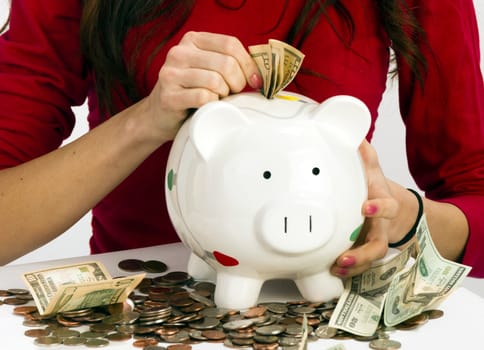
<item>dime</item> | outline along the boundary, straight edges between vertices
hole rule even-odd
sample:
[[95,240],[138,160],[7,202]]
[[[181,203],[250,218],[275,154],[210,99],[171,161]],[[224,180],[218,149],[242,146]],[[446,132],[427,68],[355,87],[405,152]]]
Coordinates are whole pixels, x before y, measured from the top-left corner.
[[118,267],[122,270],[130,272],[134,272],[143,271],[143,265],[144,261],[137,259],[126,259],[124,260],[123,260],[118,263]]
[[388,339],[375,339],[377,340],[372,340],[369,345],[370,348],[376,350],[396,350],[401,348],[401,344],[400,342]]

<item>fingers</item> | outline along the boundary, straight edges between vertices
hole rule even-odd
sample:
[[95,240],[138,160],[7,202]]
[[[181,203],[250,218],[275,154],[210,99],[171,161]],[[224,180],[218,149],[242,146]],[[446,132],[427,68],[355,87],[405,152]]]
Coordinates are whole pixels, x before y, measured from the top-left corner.
[[[195,55],[194,59],[201,59],[198,62],[203,68],[220,72],[224,78],[228,82],[232,92],[240,92],[247,82],[252,88],[260,88],[260,74],[256,64],[240,41],[234,37],[220,34],[203,32],[187,32],[180,43],[190,46],[194,46],[200,50]],[[236,80],[242,76],[244,84],[241,86],[240,82]],[[236,73],[236,78],[230,75]]]
[[[222,91],[226,93],[219,96],[223,97],[229,94],[223,90],[234,93],[239,92],[248,84],[254,88],[259,88],[261,80],[256,64],[242,44],[237,38],[230,36],[212,33],[198,32],[187,32],[178,45],[171,48],[167,56],[166,64],[183,69],[188,69],[193,68],[203,70],[214,76],[218,76],[218,78],[208,77],[208,82],[219,78],[227,87],[214,92]],[[209,86],[204,85],[198,86],[209,88]]]
[[349,277],[360,274],[369,268],[374,261],[383,258],[386,254],[388,250],[388,239],[385,233],[385,228],[388,221],[385,219],[379,218],[379,219],[366,220],[355,246],[340,255],[331,269],[331,272],[336,275],[342,277]]
[[361,231],[360,236],[354,247],[340,255],[332,267],[331,272],[336,275],[342,277],[350,277],[360,274],[369,268],[373,262],[384,257],[388,250],[388,233],[391,227],[393,219],[397,217],[399,209],[399,205],[397,199],[393,196],[387,181],[380,166],[376,152],[372,146],[365,140],[359,147],[360,154],[365,170],[368,183],[368,198],[362,205],[362,215],[366,217],[364,225]]

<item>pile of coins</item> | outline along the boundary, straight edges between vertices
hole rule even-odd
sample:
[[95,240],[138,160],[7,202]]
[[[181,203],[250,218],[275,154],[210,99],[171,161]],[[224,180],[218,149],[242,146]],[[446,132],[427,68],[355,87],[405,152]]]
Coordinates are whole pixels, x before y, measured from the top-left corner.
[[213,301],[215,286],[208,282],[194,281],[187,273],[175,271],[151,278],[145,278],[125,303],[60,313],[49,317],[39,315],[35,306],[27,305],[32,299],[28,291],[20,289],[12,289],[0,292],[0,296],[5,297],[0,303],[14,305],[13,313],[24,317],[23,325],[30,328],[24,332],[26,336],[34,338],[34,343],[43,346],[63,344],[68,345],[84,345],[88,347],[105,347],[111,342],[132,341],[132,346],[149,350],[156,350],[170,348],[170,350],[190,350],[192,344],[203,342],[219,342],[230,348],[241,348],[250,347],[256,350],[293,349],[303,349],[305,344],[301,344],[303,328],[307,326],[307,341],[316,341],[320,339],[333,339],[340,340],[351,339],[368,342],[370,348],[378,350],[400,349],[401,344],[397,341],[389,339],[389,334],[397,330],[411,330],[424,324],[429,320],[443,316],[443,312],[438,310],[427,311],[393,328],[381,326],[374,335],[367,337],[358,336],[327,326],[337,301],[322,303],[309,303],[305,301],[273,302],[263,303],[246,310],[233,310],[217,308]]

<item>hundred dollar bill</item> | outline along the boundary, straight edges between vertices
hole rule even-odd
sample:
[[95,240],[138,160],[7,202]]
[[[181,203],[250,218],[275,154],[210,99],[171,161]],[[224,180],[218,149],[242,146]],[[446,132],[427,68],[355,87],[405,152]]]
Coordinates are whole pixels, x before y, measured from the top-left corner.
[[112,279],[106,268],[100,262],[86,262],[69,265],[40,270],[23,274],[23,279],[31,293],[41,316],[61,311],[67,311],[80,308],[97,306],[120,302],[124,301],[129,294],[139,283],[145,274],[141,274],[120,279]]
[[283,89],[292,81],[299,70],[305,56],[302,52],[288,44],[278,40],[270,39],[268,44],[250,46],[249,51],[257,65],[262,76],[263,84],[261,91],[265,97],[272,99],[277,93]]
[[330,320],[329,325],[331,327],[341,329],[354,334],[365,336],[373,335],[378,328],[382,313],[386,294],[389,286],[395,275],[405,267],[411,257],[415,252],[415,245],[414,243],[401,252],[392,256],[387,259],[377,263],[369,269],[363,273],[346,280],[345,285],[345,289],[339,300]]
[[391,326],[398,324],[428,309],[432,309],[442,302],[462,281],[472,269],[468,266],[445,259],[441,256],[437,250],[431,238],[425,216],[424,214],[417,228],[417,237],[419,249],[419,253],[414,264],[408,269],[401,271],[392,282],[388,290],[383,316],[386,325]]

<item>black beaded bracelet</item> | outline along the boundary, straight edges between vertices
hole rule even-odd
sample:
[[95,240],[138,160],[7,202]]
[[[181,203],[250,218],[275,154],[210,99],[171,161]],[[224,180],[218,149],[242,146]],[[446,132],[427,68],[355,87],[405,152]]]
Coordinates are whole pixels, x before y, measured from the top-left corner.
[[389,243],[388,246],[392,248],[396,248],[400,246],[401,246],[409,241],[415,236],[417,229],[418,225],[420,221],[424,211],[422,198],[421,197],[415,190],[408,188],[407,189],[415,195],[418,201],[419,209],[418,207],[418,212],[416,220],[414,224],[410,230],[400,241],[393,243]]

